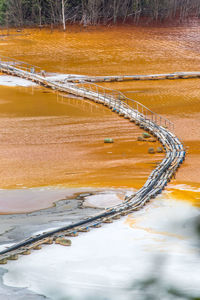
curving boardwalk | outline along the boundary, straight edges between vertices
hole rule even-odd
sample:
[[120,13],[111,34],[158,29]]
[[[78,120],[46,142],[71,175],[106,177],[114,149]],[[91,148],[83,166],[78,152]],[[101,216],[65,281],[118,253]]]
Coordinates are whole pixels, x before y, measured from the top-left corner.
[[154,113],[149,109],[138,102],[126,97],[121,93],[113,90],[103,88],[103,87],[83,81],[76,84],[67,82],[63,83],[57,83],[46,78],[35,72],[31,72],[27,69],[21,68],[14,63],[5,62],[0,60],[0,71],[9,74],[25,78],[47,87],[61,92],[68,93],[83,97],[109,107],[114,112],[133,122],[156,137],[164,147],[166,155],[162,161],[151,173],[143,187],[133,195],[126,197],[124,202],[104,210],[104,212],[61,228],[33,236],[0,252],[0,263],[4,264],[9,259],[17,259],[19,254],[29,254],[32,249],[39,249],[42,244],[52,244],[58,237],[62,237],[76,235],[76,232],[80,232],[87,231],[91,228],[99,227],[103,223],[109,223],[113,220],[137,210],[141,209],[146,203],[160,194],[185,159],[185,151],[183,146],[179,140],[171,131],[173,128],[173,123],[159,115]]

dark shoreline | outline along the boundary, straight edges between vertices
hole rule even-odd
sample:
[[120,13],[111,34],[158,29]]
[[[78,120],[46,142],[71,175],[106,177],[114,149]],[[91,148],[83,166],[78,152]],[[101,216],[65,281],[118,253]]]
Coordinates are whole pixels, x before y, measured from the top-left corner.
[[[178,19],[158,21],[149,20],[145,18],[136,23],[132,21],[125,21],[127,22],[119,21],[116,23],[106,23],[90,24],[84,25],[79,22],[70,23],[66,23],[66,32],[79,29],[79,31],[93,31],[101,29],[110,29],[120,27],[125,27],[123,28],[130,27],[137,28],[139,27],[144,28],[148,27],[152,28],[168,28],[179,27],[181,28],[191,26],[200,26],[200,17],[190,17],[181,21]],[[36,24],[25,25],[21,26],[12,26],[8,27],[4,26],[5,25],[0,26],[1,31],[7,31],[8,34],[0,34],[0,37],[5,37],[9,35],[11,36],[14,35],[14,36],[23,35],[23,30],[28,29],[43,30],[47,29],[51,31],[63,31],[62,25],[54,25],[52,28],[51,24],[46,23],[40,26]],[[17,34],[9,34],[10,30],[16,30]]]

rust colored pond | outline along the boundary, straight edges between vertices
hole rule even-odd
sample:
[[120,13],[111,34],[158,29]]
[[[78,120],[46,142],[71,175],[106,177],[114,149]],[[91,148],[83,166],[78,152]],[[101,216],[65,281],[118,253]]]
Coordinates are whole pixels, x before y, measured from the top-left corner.
[[[3,101],[1,108],[0,126],[3,130],[0,137],[1,187],[5,188],[28,187],[61,184],[68,186],[123,187],[137,187],[142,185],[145,179],[154,167],[155,162],[160,160],[163,155],[157,154],[153,156],[147,155],[149,143],[137,143],[137,136],[143,132],[125,120],[112,113],[109,109],[86,100],[70,98],[64,98],[42,88],[5,88],[1,88]],[[115,140],[113,144],[104,144],[104,138],[111,137]]]
[[[138,188],[142,186],[151,171],[159,161],[163,158],[163,154],[147,155],[149,143],[137,143],[137,138],[142,132],[139,128],[120,117],[104,107],[85,100],[59,97],[51,91],[40,87],[10,87],[0,86],[0,171],[1,177],[0,188],[12,188],[62,185],[66,187],[111,187]],[[24,30],[20,33],[10,30],[10,36],[0,36],[0,54],[23,60],[39,66],[48,71],[69,74],[105,75],[114,74],[139,74],[162,73],[178,71],[199,71],[200,53],[199,54],[200,41],[199,32],[200,24],[196,22],[189,25],[156,28],[121,26],[108,28],[102,27],[83,29],[71,25],[65,33],[56,30],[51,33],[49,29],[38,30],[34,29]],[[168,188],[173,194],[175,185],[185,184],[195,188],[199,187],[200,179],[200,139],[199,128],[200,122],[199,79],[192,80],[127,82],[103,84],[109,87],[120,90],[128,96],[141,102],[154,111],[165,116],[175,123],[175,129],[177,134],[183,141],[188,150],[187,160],[178,173],[176,178]],[[112,144],[103,144],[105,137],[111,137],[116,141]],[[199,200],[199,192],[191,201],[198,206]],[[189,198],[186,192],[186,201]],[[160,144],[156,143],[155,148]]]

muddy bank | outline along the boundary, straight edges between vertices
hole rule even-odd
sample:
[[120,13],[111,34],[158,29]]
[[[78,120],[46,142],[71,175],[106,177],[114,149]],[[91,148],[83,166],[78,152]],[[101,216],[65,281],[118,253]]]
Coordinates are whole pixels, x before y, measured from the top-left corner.
[[38,232],[41,232],[66,225],[79,220],[79,219],[92,215],[97,210],[93,209],[84,209],[79,208],[82,201],[76,199],[64,199],[57,202],[53,207],[46,209],[30,213],[23,214],[1,215],[0,218],[1,235],[0,236],[0,245],[3,245],[11,243],[15,243],[20,241]]
[[73,188],[51,187],[27,188],[20,187],[17,189],[12,189],[8,190],[4,189],[0,190],[0,215],[18,214],[29,213],[45,209],[52,208],[59,205],[59,201],[63,201],[60,199],[71,199],[76,198],[76,194],[84,193],[91,190],[91,188]]

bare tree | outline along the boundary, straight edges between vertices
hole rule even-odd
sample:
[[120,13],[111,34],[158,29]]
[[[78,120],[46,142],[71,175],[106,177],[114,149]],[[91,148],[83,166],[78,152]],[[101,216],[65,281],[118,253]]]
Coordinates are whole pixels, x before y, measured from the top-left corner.
[[35,6],[38,12],[39,18],[39,26],[43,25],[42,24],[42,0],[35,0]]
[[[79,22],[84,25],[92,24],[92,26],[101,22],[105,24],[110,22],[115,23],[119,21],[124,21],[131,20],[137,24],[144,16],[148,21],[150,20],[161,21],[167,19],[169,20],[175,18],[180,20],[184,20],[191,16],[200,16],[200,0],[0,0],[0,1],[6,1],[7,11],[1,14],[1,23],[6,24],[6,18],[8,18],[9,24],[19,26],[30,24],[39,24],[40,26],[44,23],[54,25],[62,24],[64,32],[66,29],[66,22]],[[1,7],[0,5],[0,14],[1,13]]]
[[64,32],[66,29],[65,16],[65,2],[66,1],[62,0],[62,14],[63,28]]

